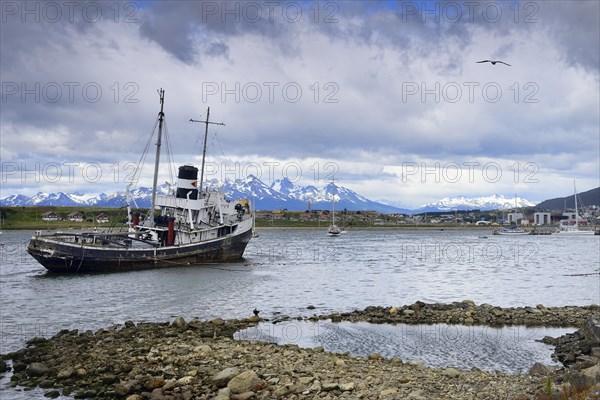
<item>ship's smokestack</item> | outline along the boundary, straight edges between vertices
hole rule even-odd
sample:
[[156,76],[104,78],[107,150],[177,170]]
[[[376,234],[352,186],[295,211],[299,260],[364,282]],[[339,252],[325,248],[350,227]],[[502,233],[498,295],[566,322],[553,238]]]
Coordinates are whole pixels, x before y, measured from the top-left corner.
[[188,165],[184,165],[179,167],[178,172],[178,186],[176,194],[176,198],[182,198],[187,199],[189,193],[189,199],[196,200],[198,196],[198,191],[196,187],[198,175],[198,168]]
[[174,237],[175,239],[174,232],[174,223],[175,219],[173,217],[169,217],[168,220],[168,225],[167,244],[168,246],[172,246],[174,243]]

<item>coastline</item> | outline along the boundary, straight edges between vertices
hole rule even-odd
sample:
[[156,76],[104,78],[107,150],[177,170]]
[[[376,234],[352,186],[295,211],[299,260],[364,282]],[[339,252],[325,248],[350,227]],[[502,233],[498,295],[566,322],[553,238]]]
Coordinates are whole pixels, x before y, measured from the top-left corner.
[[[418,362],[405,362],[397,358],[386,359],[375,353],[366,357],[328,352],[320,348],[307,349],[296,346],[232,339],[235,332],[269,320],[256,317],[240,320],[185,321],[181,316],[171,322],[151,323],[130,321],[93,332],[62,331],[51,338],[31,338],[25,348],[1,357],[12,361],[7,366],[12,369],[11,386],[28,388],[39,387],[44,389],[46,397],[57,397],[60,393],[77,398],[120,399],[136,400],[149,399],[190,399],[195,398],[223,400],[344,398],[377,399],[548,399],[561,397],[545,397],[549,387],[553,394],[568,393],[577,382],[583,382],[584,399],[600,395],[600,377],[588,377],[588,369],[593,372],[600,368],[600,359],[591,356],[586,364],[573,364],[559,370],[536,364],[529,373],[515,375],[477,370],[463,371],[453,368],[429,368]],[[577,325],[600,315],[600,306],[536,307],[503,308],[476,304],[466,300],[449,304],[428,304],[420,302],[400,307],[369,307],[349,313],[336,313],[295,319],[344,321],[363,321],[379,323],[469,323],[467,311],[474,323],[570,326]],[[285,316],[270,323],[283,322]]]

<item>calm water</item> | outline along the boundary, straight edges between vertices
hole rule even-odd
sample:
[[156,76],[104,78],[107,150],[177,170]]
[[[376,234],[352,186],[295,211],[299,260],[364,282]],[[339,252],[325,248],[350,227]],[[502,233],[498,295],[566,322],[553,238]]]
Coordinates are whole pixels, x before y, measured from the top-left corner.
[[522,326],[512,326],[501,328],[494,328],[482,326],[463,326],[442,324],[424,325],[381,325],[362,322],[357,323],[343,322],[334,324],[328,321],[311,322],[307,321],[290,321],[277,324],[263,323],[237,333],[235,338],[265,341],[281,344],[294,344],[306,348],[321,346],[327,351],[342,353],[347,352],[365,357],[373,353],[378,353],[387,358],[397,357],[405,361],[421,361],[429,366],[439,368],[451,366],[466,370],[476,367],[483,370],[513,373],[526,373],[536,361],[549,365],[556,365],[551,358],[551,347],[536,341],[547,335],[556,337],[575,330],[562,328],[529,328]]
[[[6,232],[1,236],[0,297],[0,353],[16,350],[30,337],[51,335],[64,328],[93,329],[129,320],[164,321],[179,315],[204,319],[249,317],[256,306],[264,317],[282,314],[293,316],[361,309],[370,305],[404,305],[419,300],[427,302],[449,302],[467,299],[503,306],[515,306],[543,304],[547,306],[600,304],[600,280],[598,276],[575,276],[597,272],[600,266],[600,236],[567,238],[555,236],[490,236],[482,240],[476,231],[353,231],[339,237],[328,237],[322,230],[263,230],[249,245],[243,262],[220,265],[190,267],[123,273],[65,276],[51,275],[25,252],[31,232]],[[309,304],[317,307],[314,311],[305,309]]]

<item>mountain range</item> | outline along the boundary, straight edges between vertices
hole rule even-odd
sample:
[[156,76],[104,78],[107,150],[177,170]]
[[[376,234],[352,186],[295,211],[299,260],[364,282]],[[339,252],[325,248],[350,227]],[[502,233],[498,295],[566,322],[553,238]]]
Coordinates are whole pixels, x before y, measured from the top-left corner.
[[518,208],[533,207],[536,203],[520,197],[504,197],[503,195],[495,194],[490,196],[471,198],[463,196],[453,197],[448,197],[433,203],[428,203],[417,208],[414,212],[417,213],[429,212],[473,210],[486,210]]
[[[515,206],[515,198],[495,194],[491,196],[472,198],[462,196],[445,198],[437,202],[426,204],[414,210],[401,208],[370,200],[347,188],[330,183],[320,188],[312,185],[303,186],[295,184],[288,179],[277,180],[268,185],[251,174],[245,179],[219,181],[215,179],[208,181],[210,187],[220,187],[229,199],[234,200],[245,198],[251,199],[258,210],[272,210],[276,209],[303,210],[310,209],[330,209],[332,196],[336,199],[335,207],[339,210],[362,211],[376,211],[382,213],[402,213],[411,214],[415,213],[478,209],[487,210],[511,208]],[[126,196],[124,192],[94,195],[78,193],[44,193],[40,192],[33,196],[13,195],[0,199],[0,206],[78,206],[121,207],[126,204]],[[130,192],[134,207],[147,208],[151,203],[151,188],[141,187]],[[525,199],[516,198],[517,207],[530,207],[536,204]],[[158,188],[160,193],[167,194],[170,189],[169,184],[165,183]]]

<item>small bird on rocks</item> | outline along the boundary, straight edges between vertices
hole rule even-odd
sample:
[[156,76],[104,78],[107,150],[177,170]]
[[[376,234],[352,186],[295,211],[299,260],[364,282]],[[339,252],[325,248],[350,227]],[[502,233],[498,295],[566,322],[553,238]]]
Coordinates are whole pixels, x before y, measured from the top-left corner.
[[493,64],[491,65],[495,65],[497,63],[506,64],[504,65],[510,66],[512,66],[511,65],[505,62],[498,60],[481,60],[483,61],[478,61],[475,63],[482,63],[489,62]]
[[255,308],[253,311],[253,314],[256,316],[258,316],[260,311]]

